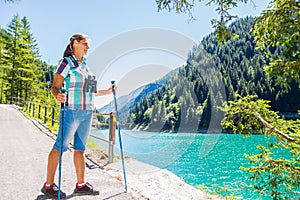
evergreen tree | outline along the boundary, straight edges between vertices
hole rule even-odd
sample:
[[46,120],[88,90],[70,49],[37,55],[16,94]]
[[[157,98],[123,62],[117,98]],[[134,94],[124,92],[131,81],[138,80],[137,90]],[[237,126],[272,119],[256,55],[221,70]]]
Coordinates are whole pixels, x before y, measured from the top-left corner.
[[26,17],[20,18],[17,14],[9,24],[6,30],[1,29],[0,42],[1,40],[0,71],[1,102],[5,102],[10,101],[14,96],[26,100],[31,100],[43,103],[47,103],[47,105],[55,105],[57,106],[53,98],[48,92],[53,80],[53,69],[55,68],[40,60],[39,51],[36,40],[35,40],[31,31],[30,24]]
[[10,92],[11,90],[11,97],[17,97],[27,99],[32,95],[35,88],[39,83],[39,79],[42,74],[39,67],[36,62],[37,56],[37,52],[32,35],[30,32],[30,27],[29,23],[25,17],[21,20],[17,14],[8,26],[8,33],[11,37],[7,44],[8,48],[8,59],[10,63],[11,69],[9,74],[9,78],[11,85]]

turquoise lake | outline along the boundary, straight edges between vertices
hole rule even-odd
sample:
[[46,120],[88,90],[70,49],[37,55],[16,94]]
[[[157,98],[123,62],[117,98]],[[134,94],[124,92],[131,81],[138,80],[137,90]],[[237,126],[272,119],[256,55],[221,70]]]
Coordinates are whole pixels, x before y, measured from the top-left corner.
[[[231,193],[243,199],[268,199],[257,195],[248,187],[249,181],[247,180],[248,176],[245,171],[241,170],[239,166],[248,166],[248,159],[244,158],[244,154],[254,154],[259,152],[256,146],[260,144],[266,145],[267,140],[272,140],[262,135],[255,135],[245,138],[241,135],[229,134],[209,134],[175,133],[150,133],[148,132],[121,130],[122,136],[123,150],[125,155],[134,158],[138,160],[158,167],[167,169],[181,178],[187,183],[196,187],[202,184],[213,190],[218,186],[226,188]],[[92,134],[97,135],[104,138],[108,138],[108,130],[93,130]],[[119,144],[117,134],[116,139],[115,152],[118,153],[119,149]],[[108,147],[104,142],[91,138],[97,143],[104,147]]]

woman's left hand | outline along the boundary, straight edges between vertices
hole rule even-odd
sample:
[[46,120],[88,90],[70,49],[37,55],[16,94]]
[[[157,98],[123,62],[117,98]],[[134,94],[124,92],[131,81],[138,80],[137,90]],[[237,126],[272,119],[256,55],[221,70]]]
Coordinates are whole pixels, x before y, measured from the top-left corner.
[[111,84],[109,88],[105,90],[98,90],[96,94],[95,95],[95,96],[99,96],[111,94],[113,92],[113,88],[115,91],[117,87],[115,83],[114,83],[112,84]]

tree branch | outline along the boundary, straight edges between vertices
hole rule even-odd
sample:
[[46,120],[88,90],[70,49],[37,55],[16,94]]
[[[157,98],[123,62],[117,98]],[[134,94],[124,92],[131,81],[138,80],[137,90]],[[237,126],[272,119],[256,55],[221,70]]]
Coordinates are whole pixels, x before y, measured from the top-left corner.
[[264,126],[272,130],[277,134],[281,136],[287,140],[291,142],[295,142],[296,140],[295,138],[291,137],[287,134],[282,132],[272,125],[265,120],[263,118],[257,111],[250,106],[250,110],[252,110],[257,118],[261,121]]

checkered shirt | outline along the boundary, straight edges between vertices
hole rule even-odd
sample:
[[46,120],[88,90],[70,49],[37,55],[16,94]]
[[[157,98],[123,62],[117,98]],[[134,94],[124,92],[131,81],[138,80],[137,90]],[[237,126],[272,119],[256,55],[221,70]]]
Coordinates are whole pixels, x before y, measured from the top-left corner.
[[64,57],[60,62],[57,68],[56,73],[62,75],[64,78],[64,89],[66,90],[67,94],[66,106],[72,107],[72,108],[80,110],[92,110],[93,108],[93,103],[94,99],[93,95],[91,91],[87,92],[84,91],[84,86],[85,78],[89,75],[93,75],[93,74],[86,64],[86,57],[85,59],[84,57],[82,62],[77,61],[77,59],[73,56],[69,56],[71,57]]

